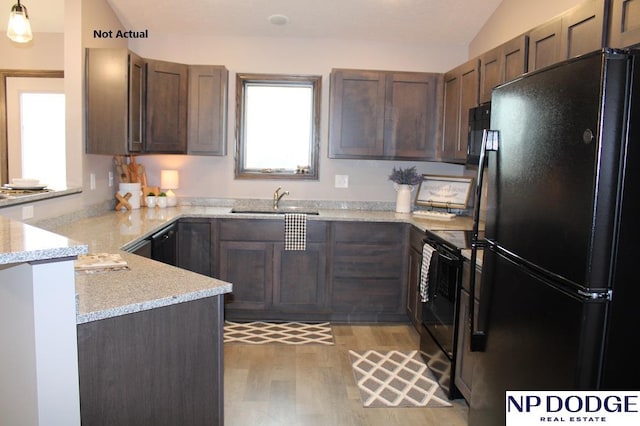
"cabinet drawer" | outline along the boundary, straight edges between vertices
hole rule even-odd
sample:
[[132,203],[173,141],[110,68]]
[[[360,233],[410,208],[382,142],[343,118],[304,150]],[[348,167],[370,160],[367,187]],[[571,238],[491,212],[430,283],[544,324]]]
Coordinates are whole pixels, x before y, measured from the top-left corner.
[[[229,219],[221,220],[219,233],[221,241],[266,241],[281,242],[284,238],[284,218],[272,219]],[[327,223],[322,221],[307,221],[307,242],[322,242],[326,241]]]
[[394,223],[372,223],[350,222],[336,222],[334,225],[334,239],[337,243],[344,242],[372,243],[381,244],[387,244],[402,243],[403,239],[404,224]]
[[402,310],[402,288],[401,284],[398,280],[376,279],[335,279],[332,294],[332,310],[335,312],[345,312],[356,313],[361,312],[394,313]]
[[403,253],[404,248],[399,244],[390,246],[386,245],[378,245],[339,243],[334,246],[334,258],[333,273],[334,277],[353,277],[400,278],[403,270],[403,262],[404,258]]

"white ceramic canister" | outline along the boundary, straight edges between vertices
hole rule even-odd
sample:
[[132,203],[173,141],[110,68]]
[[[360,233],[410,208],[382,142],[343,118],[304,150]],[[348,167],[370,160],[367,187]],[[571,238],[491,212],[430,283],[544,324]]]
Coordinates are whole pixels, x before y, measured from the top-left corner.
[[119,183],[119,194],[124,196],[126,193],[130,193],[131,197],[128,201],[132,209],[140,209],[141,189],[141,183]]

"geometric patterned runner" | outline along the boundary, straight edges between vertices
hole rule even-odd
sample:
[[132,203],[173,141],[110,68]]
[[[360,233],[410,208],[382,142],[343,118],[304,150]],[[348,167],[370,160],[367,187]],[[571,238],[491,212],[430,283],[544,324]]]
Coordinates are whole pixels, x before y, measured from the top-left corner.
[[364,407],[452,407],[450,403],[426,365],[419,356],[418,351],[398,352],[400,351],[379,352],[370,350],[363,352],[349,351],[353,370],[356,381]]
[[298,322],[278,323],[256,322],[240,323],[225,321],[224,334],[224,343],[231,343],[261,344],[278,343],[295,345],[310,344],[317,344],[334,345],[330,323],[302,323]]

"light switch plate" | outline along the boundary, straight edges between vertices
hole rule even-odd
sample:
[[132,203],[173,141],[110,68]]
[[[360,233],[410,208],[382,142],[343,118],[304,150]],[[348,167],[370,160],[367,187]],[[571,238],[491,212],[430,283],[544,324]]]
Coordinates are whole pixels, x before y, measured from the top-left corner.
[[348,188],[349,186],[349,176],[347,175],[335,175],[335,188]]
[[27,206],[23,206],[22,209],[22,218],[23,220],[30,219],[34,217],[34,207],[33,205],[29,205]]

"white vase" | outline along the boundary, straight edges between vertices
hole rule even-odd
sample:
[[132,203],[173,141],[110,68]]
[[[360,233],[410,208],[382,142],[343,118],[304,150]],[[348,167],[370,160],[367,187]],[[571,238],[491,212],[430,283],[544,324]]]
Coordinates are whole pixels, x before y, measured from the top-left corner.
[[161,196],[163,197],[157,197],[156,202],[157,206],[160,208],[166,208],[167,206],[167,197],[165,196]]
[[397,184],[396,187],[397,194],[396,205],[396,212],[401,213],[411,213],[411,193],[413,189],[413,185],[401,184]]

